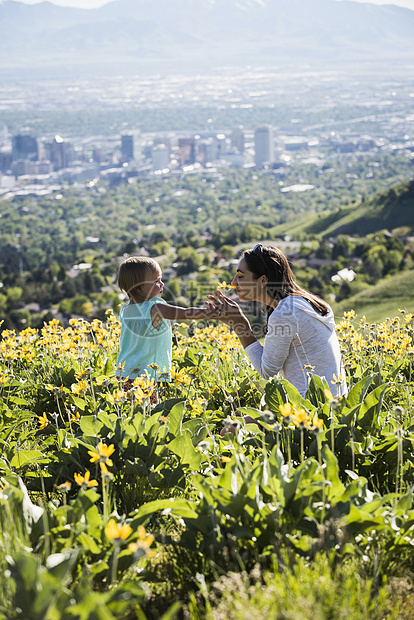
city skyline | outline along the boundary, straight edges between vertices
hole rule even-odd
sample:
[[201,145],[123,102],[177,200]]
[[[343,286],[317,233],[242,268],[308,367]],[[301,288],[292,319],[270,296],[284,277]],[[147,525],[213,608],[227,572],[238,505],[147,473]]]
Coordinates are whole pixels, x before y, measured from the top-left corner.
[[[77,8],[91,9],[98,8],[115,0],[49,0],[51,3],[56,5]],[[382,5],[389,4],[408,8],[414,11],[414,0],[350,0],[356,2],[362,2],[370,4]],[[38,4],[44,0],[15,0],[27,4]],[[340,2],[344,0],[336,0]]]

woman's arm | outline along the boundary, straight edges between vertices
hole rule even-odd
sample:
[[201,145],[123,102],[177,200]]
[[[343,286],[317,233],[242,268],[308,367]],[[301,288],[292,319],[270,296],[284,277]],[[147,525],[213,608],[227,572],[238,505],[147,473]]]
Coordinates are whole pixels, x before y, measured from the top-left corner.
[[217,314],[211,306],[206,307],[196,308],[197,307],[184,308],[162,303],[155,303],[151,309],[151,320],[154,328],[158,329],[162,319],[173,320],[201,320],[211,318],[217,318]]

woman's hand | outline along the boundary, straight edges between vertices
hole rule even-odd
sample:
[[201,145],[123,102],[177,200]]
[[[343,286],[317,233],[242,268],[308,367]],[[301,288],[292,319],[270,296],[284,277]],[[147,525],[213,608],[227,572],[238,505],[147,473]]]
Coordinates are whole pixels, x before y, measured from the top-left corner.
[[250,344],[256,341],[256,339],[251,329],[250,323],[242,311],[239,305],[234,301],[225,296],[218,290],[214,295],[207,295],[208,300],[206,303],[214,312],[217,318],[234,330],[239,338],[241,343],[244,348]]
[[218,319],[233,328],[236,324],[245,322],[247,320],[240,307],[236,302],[223,295],[219,290],[213,295],[207,295],[208,301],[206,303],[213,311]]

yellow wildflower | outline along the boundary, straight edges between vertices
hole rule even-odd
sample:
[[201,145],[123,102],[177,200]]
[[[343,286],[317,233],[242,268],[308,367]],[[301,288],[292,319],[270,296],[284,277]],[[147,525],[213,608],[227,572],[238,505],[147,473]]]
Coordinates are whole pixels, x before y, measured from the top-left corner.
[[113,464],[112,460],[109,457],[114,453],[115,449],[114,445],[112,444],[108,447],[105,443],[99,442],[97,446],[97,451],[88,451],[88,453],[91,457],[89,461],[93,463],[98,462],[102,465],[111,467]]
[[310,423],[309,416],[307,412],[303,409],[301,408],[296,411],[292,417],[293,423],[294,423],[296,427],[302,427],[308,428]]
[[47,415],[45,412],[41,415],[43,416],[37,416],[39,421],[39,429],[42,430],[49,424],[49,421],[47,417]]
[[80,380],[79,383],[71,385],[71,389],[73,393],[77,395],[82,394],[88,389],[88,382],[84,380]]
[[55,484],[55,488],[59,491],[65,493],[66,493],[70,491],[72,485],[71,482],[67,481],[57,486]]
[[231,458],[230,458],[226,456],[221,456],[220,458],[223,463],[227,463],[231,461]]
[[127,524],[119,525],[114,519],[110,519],[106,528],[105,529],[105,534],[107,538],[115,543],[119,543],[126,540],[133,532],[132,528]]
[[317,413],[315,413],[312,420],[312,428],[315,430],[319,430],[323,425],[323,420],[322,420],[319,418]]
[[121,403],[126,401],[127,397],[126,393],[122,390],[116,389],[112,394],[108,394],[107,398],[113,405]]
[[133,552],[142,551],[150,557],[154,557],[155,553],[149,550],[150,547],[154,541],[154,536],[151,534],[147,534],[145,529],[143,526],[139,526],[137,531],[138,533],[138,538],[136,542],[132,542],[128,545],[128,549]]
[[290,403],[286,403],[279,406],[279,408],[280,412],[283,417],[288,418],[292,416],[293,414],[293,409],[291,404]]
[[219,288],[221,288],[225,290],[230,290],[236,287],[235,286],[235,285],[231,283],[229,284],[224,281],[219,284]]
[[175,371],[173,368],[171,371],[171,378],[173,382],[177,385],[184,384],[182,385],[187,385],[191,383],[191,379],[187,374],[185,370],[186,369],[180,369],[179,371]]
[[90,472],[88,469],[85,474],[85,476],[80,475],[82,474],[75,473],[74,476],[75,481],[79,486],[83,486],[88,488],[93,487],[97,487],[99,483],[95,480],[90,480]]
[[8,382],[8,377],[4,372],[0,372],[0,385],[6,385]]

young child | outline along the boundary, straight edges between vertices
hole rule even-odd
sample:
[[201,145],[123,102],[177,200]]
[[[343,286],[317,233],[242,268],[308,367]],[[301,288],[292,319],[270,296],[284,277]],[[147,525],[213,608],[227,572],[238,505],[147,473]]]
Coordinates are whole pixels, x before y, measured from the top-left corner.
[[[120,314],[121,324],[120,351],[117,362],[117,378],[123,380],[127,379],[132,380],[139,376],[147,373],[152,378],[157,379],[162,372],[163,380],[169,381],[172,352],[172,338],[171,321],[191,319],[197,320],[209,318],[215,316],[215,311],[209,307],[201,308],[183,308],[167,304],[160,296],[163,290],[162,274],[159,264],[151,258],[133,256],[128,258],[120,265],[118,277],[118,284],[121,290],[127,294],[129,300],[122,306]],[[159,367],[158,373],[155,366]]]

